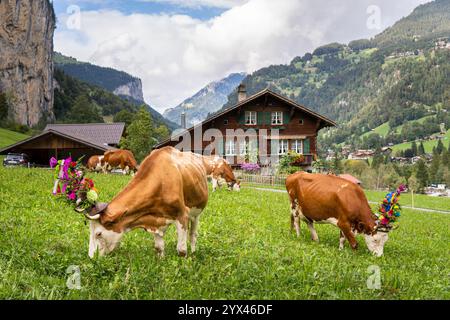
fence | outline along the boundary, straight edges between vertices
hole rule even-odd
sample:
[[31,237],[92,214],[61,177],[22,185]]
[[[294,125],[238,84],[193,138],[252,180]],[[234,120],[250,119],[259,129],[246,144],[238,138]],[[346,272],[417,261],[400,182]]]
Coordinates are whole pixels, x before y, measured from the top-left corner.
[[241,172],[237,172],[236,175],[240,181],[246,184],[266,185],[273,186],[277,186],[284,187],[287,176],[281,175],[270,175],[250,174]]

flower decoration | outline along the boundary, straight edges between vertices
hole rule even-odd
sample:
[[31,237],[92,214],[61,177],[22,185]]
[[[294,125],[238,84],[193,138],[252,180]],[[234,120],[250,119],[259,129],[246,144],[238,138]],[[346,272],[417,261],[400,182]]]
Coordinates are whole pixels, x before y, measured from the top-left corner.
[[53,194],[60,197],[70,203],[75,205],[77,211],[82,211],[90,207],[96,203],[98,199],[98,192],[92,179],[84,177],[84,172],[81,163],[81,158],[77,161],[73,161],[71,157],[63,160],[56,160],[53,156],[50,160],[50,165],[55,171],[55,181],[53,190]]
[[259,165],[256,163],[242,163],[241,165],[241,169],[247,172],[249,172],[253,173],[257,172],[261,169]]
[[401,207],[399,203],[400,198],[400,194],[406,190],[406,186],[402,185],[397,188],[397,191],[390,192],[387,194],[380,204],[377,215],[380,225],[385,228],[390,229],[393,227],[393,223],[397,221],[401,214]]

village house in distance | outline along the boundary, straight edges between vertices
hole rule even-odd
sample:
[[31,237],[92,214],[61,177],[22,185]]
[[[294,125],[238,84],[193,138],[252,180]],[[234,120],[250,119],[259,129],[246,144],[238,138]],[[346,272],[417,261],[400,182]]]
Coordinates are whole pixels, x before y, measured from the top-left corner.
[[[287,98],[268,89],[263,90],[247,98],[245,86],[241,84],[238,89],[238,104],[216,114],[202,122],[158,144],[154,148],[160,148],[166,146],[177,146],[186,139],[191,139],[190,145],[193,152],[207,155],[212,154],[223,156],[235,167],[245,162],[257,162],[261,165],[269,165],[267,159],[273,155],[281,156],[292,150],[305,156],[302,165],[303,169],[310,170],[312,163],[317,156],[317,137],[318,131],[325,127],[337,126],[335,122]],[[223,137],[217,141],[202,139],[200,149],[194,142],[194,132],[201,130],[201,138],[210,129],[215,129],[220,131]],[[251,128],[257,134],[257,139],[250,139],[246,133],[243,138],[239,138],[239,134],[235,134],[231,137],[227,136],[227,129],[243,129],[239,132],[248,132]],[[256,153],[256,159],[249,161],[248,154]],[[262,150],[261,141],[265,144],[265,150]],[[214,148],[208,147],[214,141]],[[274,134],[276,128],[278,134]]]

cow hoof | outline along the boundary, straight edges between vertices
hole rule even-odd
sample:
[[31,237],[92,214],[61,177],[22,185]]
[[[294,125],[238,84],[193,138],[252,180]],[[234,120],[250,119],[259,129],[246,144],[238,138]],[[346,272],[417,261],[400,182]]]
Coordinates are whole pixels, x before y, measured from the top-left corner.
[[183,251],[179,251],[178,254],[180,257],[187,257],[187,252]]

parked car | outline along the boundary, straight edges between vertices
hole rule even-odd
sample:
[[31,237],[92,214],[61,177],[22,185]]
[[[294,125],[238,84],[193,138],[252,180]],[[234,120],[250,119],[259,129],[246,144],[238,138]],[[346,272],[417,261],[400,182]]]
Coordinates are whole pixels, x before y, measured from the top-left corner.
[[12,153],[8,153],[8,155],[4,158],[3,163],[4,166],[29,166],[29,159],[28,155],[24,154],[25,153],[20,154]]

